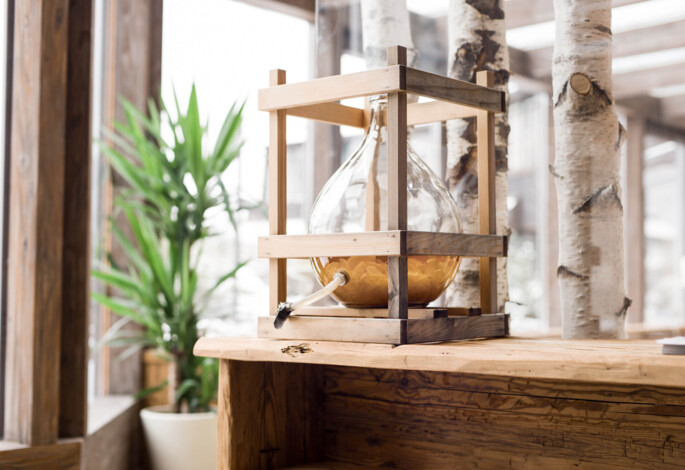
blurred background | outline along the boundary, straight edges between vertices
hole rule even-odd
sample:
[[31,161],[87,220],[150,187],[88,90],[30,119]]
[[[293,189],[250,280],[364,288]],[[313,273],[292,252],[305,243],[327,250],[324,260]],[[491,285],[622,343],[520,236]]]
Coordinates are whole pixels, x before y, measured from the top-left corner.
[[[101,0],[94,3],[93,137],[101,139],[101,129],[122,116],[115,97],[124,96],[141,107],[149,96],[161,95],[164,101],[186,101],[192,84],[196,83],[201,111],[213,140],[231,103],[246,100],[242,133],[246,143],[240,158],[225,177],[225,184],[239,193],[244,203],[258,207],[240,212],[235,233],[223,213],[211,220],[214,233],[205,250],[202,284],[209,286],[227,265],[246,260],[250,263],[214,297],[202,326],[215,335],[242,335],[256,332],[256,317],[267,313],[267,262],[256,258],[256,238],[268,232],[265,202],[268,114],[257,111],[257,90],[267,86],[269,69],[286,69],[288,83],[364,69],[359,0],[159,0],[139,2],[132,0]],[[681,0],[613,0],[614,92],[621,121],[630,136],[623,150],[622,186],[625,211],[625,258],[627,293],[634,301],[627,320],[643,328],[676,327],[684,322],[685,254],[685,3]],[[509,123],[509,223],[512,229],[509,254],[510,301],[504,309],[512,315],[512,334],[553,334],[560,324],[557,282],[557,215],[555,189],[547,168],[555,160],[550,95],[554,29],[551,0],[508,0],[504,2],[511,66]],[[292,118],[288,119],[288,233],[304,233],[311,206],[321,187],[360,142],[361,131]],[[417,68],[447,74],[447,0],[408,0],[413,40],[419,54]],[[91,230],[93,261],[101,260],[104,252],[106,219],[117,184],[94,144]],[[437,123],[415,128],[412,145],[437,174],[445,177],[445,125]],[[131,363],[114,363],[101,355],[90,360],[90,394],[135,389],[125,378],[110,384],[104,371],[130,371]],[[316,284],[308,263],[289,261],[289,295],[309,294]],[[110,314],[93,302],[91,317],[91,344],[95,343],[111,323]],[[0,64],[6,64],[6,39],[11,31],[0,31]],[[0,92],[5,93],[5,74],[0,73]],[[8,27],[7,16],[2,16],[0,28]],[[103,287],[93,282],[93,291]],[[358,99],[348,104],[363,105]]]

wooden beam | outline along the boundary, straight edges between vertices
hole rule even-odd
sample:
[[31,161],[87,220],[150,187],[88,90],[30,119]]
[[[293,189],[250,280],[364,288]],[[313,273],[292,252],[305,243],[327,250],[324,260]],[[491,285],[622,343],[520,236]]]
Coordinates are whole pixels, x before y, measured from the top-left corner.
[[316,0],[238,0],[244,3],[257,7],[262,8],[297,17],[304,19],[314,24],[316,17]]
[[362,96],[399,92],[404,92],[494,112],[503,112],[505,108],[503,92],[471,83],[453,79],[398,64],[362,72],[321,78],[313,80],[266,88],[259,90],[259,109],[263,111],[271,111],[297,108]]
[[633,301],[628,313],[628,321],[632,323],[638,323],[643,321],[645,282],[644,270],[645,254],[644,215],[643,161],[645,121],[641,118],[628,118],[626,158],[624,160],[624,170],[625,180],[623,195],[624,217],[624,233],[625,273],[626,295]]
[[613,78],[614,94],[614,98],[619,99],[648,93],[651,90],[658,88],[685,83],[685,62],[677,64],[619,74],[615,74]]
[[263,111],[272,111],[351,98],[391,92],[403,89],[403,84],[401,78],[401,66],[397,65],[362,72],[328,77],[262,89],[258,90],[259,109]]
[[0,451],[0,468],[19,470],[79,470],[81,467],[81,458],[82,442],[67,442],[50,445],[34,447],[23,447],[10,450],[4,450]]
[[[503,2],[507,29],[512,29],[555,20],[554,15],[553,2],[549,0],[510,0]],[[642,0],[613,0],[612,5],[614,8],[641,2]]]
[[[495,159],[494,113],[480,109],[477,115],[477,157],[478,179],[478,213],[479,233],[483,235],[496,235]],[[493,257],[480,257],[480,305],[484,313],[493,313],[498,311],[497,296],[497,260]],[[478,71],[476,79],[480,86],[494,87],[494,74],[489,71]]]
[[506,110],[504,92],[492,88],[488,88],[481,85],[454,79],[412,68],[406,68],[406,84],[403,88],[409,93],[468,106],[492,112],[502,112]]
[[36,0],[16,2],[12,106],[11,145],[10,206],[7,315],[7,376],[5,408],[5,439],[29,445],[50,445],[56,442],[58,434],[60,347],[60,333],[62,302],[62,226],[65,156],[65,131],[69,2],[65,0]]
[[664,118],[668,119],[679,118],[685,117],[685,95],[672,96],[659,99],[662,114]]
[[279,330],[273,327],[273,316],[263,316],[258,318],[258,337],[263,338],[301,340],[336,341],[358,343],[395,344],[427,343],[484,337],[500,337],[508,334],[508,314],[488,314],[483,315],[409,319],[385,318],[302,316],[292,315]]
[[492,235],[443,233],[406,231],[378,231],[372,232],[302,235],[277,235],[258,238],[258,256],[264,258],[300,258],[304,259],[319,256],[388,256],[411,255],[448,255],[482,257],[499,257],[506,256],[507,248],[507,237]]
[[[387,147],[387,217],[389,230],[406,230],[408,217],[407,198],[407,150],[407,94],[400,91],[388,94],[387,129],[388,136]],[[408,315],[408,263],[405,255],[388,257],[388,317],[394,319],[406,319]],[[407,49],[399,45],[387,49],[387,66],[399,66],[402,73],[407,63]],[[400,88],[404,88],[404,77],[400,73]],[[401,328],[400,335],[403,341],[405,330]]]
[[[685,46],[685,34],[681,33],[685,30],[685,19],[674,22],[652,26],[645,28],[618,33],[613,36],[613,57],[617,58],[666,50]],[[534,78],[543,78],[551,76],[553,52],[552,46],[525,52],[520,51],[526,63],[527,75]],[[517,63],[512,56],[512,64]]]
[[[269,140],[268,163],[269,201],[268,211],[269,229],[269,235],[282,235],[286,233],[287,211],[287,171],[286,114],[285,110],[274,110],[269,113]],[[269,311],[274,313],[281,302],[285,302],[287,293],[287,264],[285,259],[269,259]],[[270,86],[283,85],[286,81],[286,71],[278,69],[270,70]]]
[[60,361],[60,392],[59,437],[84,437],[87,432],[87,387],[89,314],[90,296],[90,223],[91,115],[91,73],[93,0],[71,0],[69,14],[66,121],[66,147],[64,171],[64,207],[62,286],[62,319]]

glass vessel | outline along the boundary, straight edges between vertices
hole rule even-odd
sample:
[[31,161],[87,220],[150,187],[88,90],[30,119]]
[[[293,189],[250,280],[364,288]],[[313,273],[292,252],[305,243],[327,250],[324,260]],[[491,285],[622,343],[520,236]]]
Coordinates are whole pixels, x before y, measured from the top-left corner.
[[[345,233],[387,230],[387,96],[372,97],[370,125],[359,147],[328,181],[314,203],[308,229],[310,234],[329,233]],[[461,233],[461,224],[456,204],[443,183],[407,144],[407,184],[408,230],[420,231]],[[349,274],[349,282],[335,290],[332,296],[343,305],[356,308],[387,307],[388,297],[388,264],[386,256],[355,256],[351,257],[318,257],[311,260],[313,268],[320,283],[326,285],[340,268]],[[424,307],[437,298],[453,280],[461,260],[456,256],[408,256],[409,306]]]

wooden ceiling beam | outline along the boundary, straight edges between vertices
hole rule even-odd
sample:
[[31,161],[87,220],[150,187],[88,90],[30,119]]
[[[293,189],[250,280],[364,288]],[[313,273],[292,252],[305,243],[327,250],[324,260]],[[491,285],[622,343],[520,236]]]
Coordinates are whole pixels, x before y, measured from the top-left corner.
[[676,118],[685,119],[685,94],[681,95],[661,98],[660,103],[661,110],[664,118],[669,119]]
[[685,62],[677,64],[614,75],[614,98],[619,99],[646,94],[653,89],[685,83]]
[[[505,16],[508,29],[512,29],[550,21],[554,19],[553,1],[549,0],[509,0],[504,2]],[[641,2],[643,0],[613,0],[612,5],[614,8]]]
[[[616,58],[649,53],[681,47],[685,47],[685,19],[671,23],[663,24],[616,34],[613,39],[613,57]],[[540,78],[551,76],[551,72],[553,53],[553,46],[524,52],[527,56],[526,67],[531,77]]]

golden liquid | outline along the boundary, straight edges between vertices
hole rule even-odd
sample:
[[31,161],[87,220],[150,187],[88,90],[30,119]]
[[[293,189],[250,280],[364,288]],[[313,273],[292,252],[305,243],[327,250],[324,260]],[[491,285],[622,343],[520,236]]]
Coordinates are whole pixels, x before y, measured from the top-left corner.
[[[322,285],[328,284],[339,269],[346,271],[350,278],[348,283],[336,289],[332,296],[345,306],[356,308],[377,308],[388,307],[388,262],[386,256],[356,256],[354,257],[323,257],[311,259],[314,269]],[[408,265],[409,305],[413,307],[423,307],[437,298],[452,281],[459,267],[461,258],[454,256],[408,256]]]

